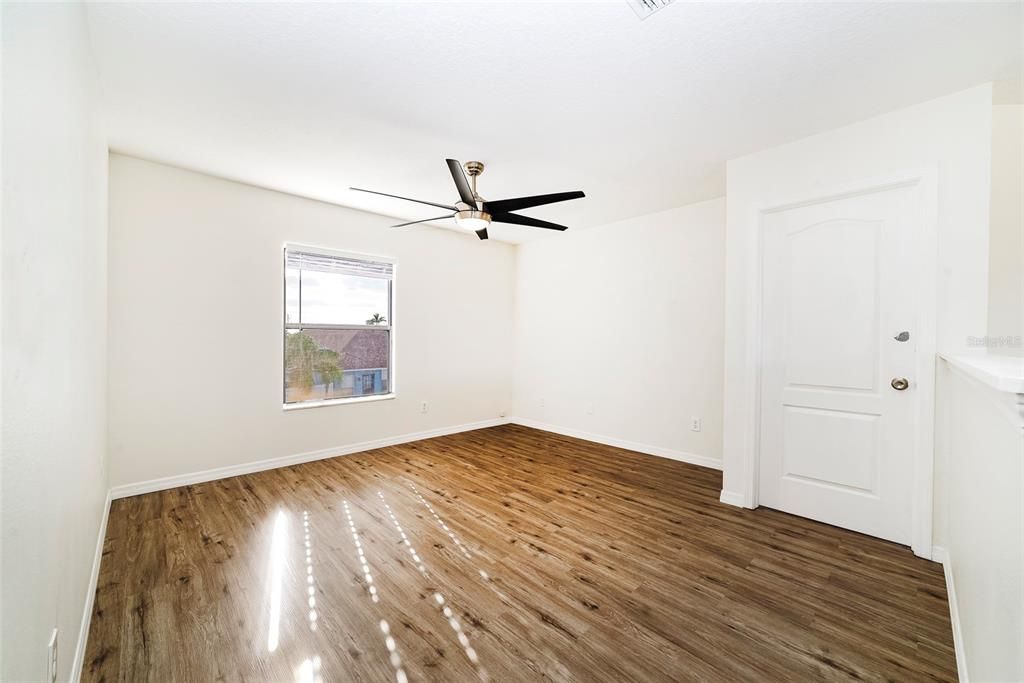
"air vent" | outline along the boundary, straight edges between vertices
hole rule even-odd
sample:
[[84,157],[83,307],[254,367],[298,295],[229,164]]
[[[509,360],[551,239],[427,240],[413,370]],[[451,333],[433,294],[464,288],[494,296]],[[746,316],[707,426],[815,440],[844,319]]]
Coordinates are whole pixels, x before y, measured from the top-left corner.
[[671,4],[674,0],[625,0],[641,20],[645,19],[657,11]]

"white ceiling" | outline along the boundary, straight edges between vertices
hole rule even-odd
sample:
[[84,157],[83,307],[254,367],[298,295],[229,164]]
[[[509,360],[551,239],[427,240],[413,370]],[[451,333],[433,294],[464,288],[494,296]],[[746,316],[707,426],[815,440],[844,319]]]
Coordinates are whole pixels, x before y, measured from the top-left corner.
[[[479,192],[487,199],[582,189],[588,198],[522,213],[582,228],[722,195],[725,160],[989,80],[1013,78],[1022,68],[1022,3],[697,3],[681,0],[641,22],[623,0],[599,3],[543,2],[276,4],[92,4],[89,16],[113,149],[275,189],[410,220],[444,213],[429,207],[349,192],[351,185],[449,204],[457,197],[443,158],[485,161]],[[495,225],[491,236],[512,241],[551,235],[547,231]]]

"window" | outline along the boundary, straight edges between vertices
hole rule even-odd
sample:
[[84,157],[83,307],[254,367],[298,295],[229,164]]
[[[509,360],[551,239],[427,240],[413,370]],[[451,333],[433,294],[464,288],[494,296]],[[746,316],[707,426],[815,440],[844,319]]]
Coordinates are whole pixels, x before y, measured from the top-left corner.
[[392,302],[393,264],[387,260],[290,245],[285,248],[284,401],[286,405],[328,401],[343,401],[363,397],[388,395],[393,392],[392,359],[393,337]]

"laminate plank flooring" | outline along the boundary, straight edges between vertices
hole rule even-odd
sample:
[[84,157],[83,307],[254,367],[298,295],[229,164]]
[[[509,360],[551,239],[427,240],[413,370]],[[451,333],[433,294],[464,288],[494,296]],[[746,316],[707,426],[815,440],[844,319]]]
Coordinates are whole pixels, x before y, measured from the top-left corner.
[[108,524],[83,673],[85,681],[611,681],[956,680],[956,669],[942,569],[904,547],[768,509],[742,510],[719,503],[720,472],[513,425],[505,425],[114,501]]

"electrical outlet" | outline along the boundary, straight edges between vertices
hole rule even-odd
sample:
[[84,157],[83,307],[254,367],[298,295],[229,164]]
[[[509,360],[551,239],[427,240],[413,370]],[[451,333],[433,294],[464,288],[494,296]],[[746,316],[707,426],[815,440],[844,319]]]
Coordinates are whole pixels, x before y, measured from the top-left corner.
[[691,419],[691,424],[690,429],[694,432],[700,432],[702,429],[702,421],[700,417],[694,416]]
[[594,408],[593,403],[588,403],[586,411],[587,415],[593,415],[594,413]]
[[425,400],[421,402],[420,411],[423,415],[424,414],[428,412],[428,404]]
[[545,399],[543,398],[542,397],[539,401],[539,407],[542,409],[546,408],[545,407]]
[[48,657],[47,662],[47,680],[50,683],[56,683],[57,677],[58,655],[58,629],[54,628],[51,634],[47,650]]

